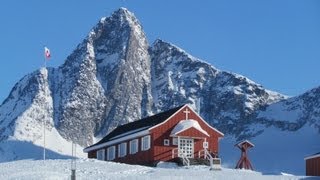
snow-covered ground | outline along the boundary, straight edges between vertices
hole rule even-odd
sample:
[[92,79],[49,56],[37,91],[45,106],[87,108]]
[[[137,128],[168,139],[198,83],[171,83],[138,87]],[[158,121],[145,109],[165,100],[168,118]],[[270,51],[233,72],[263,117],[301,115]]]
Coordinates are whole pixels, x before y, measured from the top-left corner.
[[[304,178],[303,176],[295,176],[287,174],[272,175],[268,175],[253,171],[243,170],[239,170],[223,168],[221,171],[210,171],[208,166],[192,166],[188,168],[175,166],[169,163],[163,163],[156,167],[149,167],[134,165],[130,165],[118,163],[84,159],[78,159],[76,162],[76,179],[80,180],[81,179],[96,180],[101,179],[105,180],[110,179],[114,180],[123,179],[136,180],[134,179],[145,180],[153,179],[162,180],[168,180],[175,179],[179,180],[198,179],[204,180],[209,179],[221,179],[225,180],[232,179],[250,179],[254,180],[265,179],[271,179],[292,180]],[[0,180],[15,179],[33,179],[37,180],[44,179],[57,179],[61,180],[66,179],[70,179],[71,173],[70,166],[72,161],[70,160],[48,160],[44,161],[40,160],[25,160],[0,163]]]
[[[264,128],[264,133],[250,140],[256,146],[249,150],[248,154],[254,168],[254,170],[261,172],[263,174],[270,174],[277,175],[282,174],[305,175],[305,163],[304,158],[320,151],[320,134],[313,128],[307,127],[307,125],[296,132],[281,131],[275,128],[267,128],[258,126],[252,127],[257,129]],[[0,163],[0,176],[0,180],[2,180],[2,174],[10,174],[15,171],[14,176],[21,173],[21,177],[28,172],[24,170],[15,170],[23,167],[25,163],[35,164],[35,167],[43,161],[25,161],[22,159],[29,159],[38,160],[43,158],[42,154],[43,150],[40,143],[39,146],[27,141],[23,141],[11,140],[4,143],[0,143]],[[240,157],[240,151],[234,146],[236,139],[226,136],[220,140],[220,155],[223,167],[228,168],[220,172],[213,172],[206,174],[208,168],[192,167],[192,171],[196,169],[200,172],[204,172],[209,178],[211,174],[218,175],[225,172],[235,173],[233,169]],[[54,160],[55,159],[70,159],[71,155],[71,145],[63,141],[58,142],[53,141],[62,147],[61,152],[54,149],[47,149],[46,155],[47,161],[53,170],[49,174],[56,172],[54,169],[63,167],[67,170],[58,170],[57,173],[62,177],[69,174],[68,161]],[[104,170],[97,172],[101,177],[111,172],[111,177],[118,172],[122,176],[129,171],[123,171],[123,169],[134,169],[141,174],[143,170],[147,169],[147,173],[142,177],[149,177],[153,174],[158,175],[162,174],[158,169],[136,166],[128,166],[121,164],[116,164],[112,163],[106,172]],[[89,170],[86,173],[84,170],[86,166],[90,166],[98,168],[102,162],[98,162],[80,160],[79,167],[84,169],[78,173],[87,174],[94,173]],[[161,175],[170,174],[179,177],[184,175],[187,172],[182,168],[176,171],[166,168],[161,171],[167,172]],[[76,156],[82,158],[87,156],[82,152],[83,148],[78,146]],[[262,174],[249,171],[240,171],[244,177],[253,173],[256,177]],[[32,172],[37,176],[41,176],[41,169],[46,167],[38,167],[39,171]],[[47,147],[51,148],[50,143],[51,138],[48,136]],[[125,166],[128,168],[119,168],[119,172],[114,166],[124,167]],[[10,166],[13,170],[6,170],[2,172],[3,169],[9,169]],[[102,166],[108,166],[110,163],[106,163]],[[47,135],[51,135],[48,130]],[[14,161],[16,160],[23,160],[21,161]]]

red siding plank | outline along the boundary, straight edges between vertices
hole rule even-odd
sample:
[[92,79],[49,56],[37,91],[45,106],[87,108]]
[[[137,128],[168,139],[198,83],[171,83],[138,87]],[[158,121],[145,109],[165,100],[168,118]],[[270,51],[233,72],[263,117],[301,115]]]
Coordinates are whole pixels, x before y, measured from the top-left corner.
[[316,157],[318,158],[307,159],[306,162],[306,175],[309,176],[320,176],[320,157]]

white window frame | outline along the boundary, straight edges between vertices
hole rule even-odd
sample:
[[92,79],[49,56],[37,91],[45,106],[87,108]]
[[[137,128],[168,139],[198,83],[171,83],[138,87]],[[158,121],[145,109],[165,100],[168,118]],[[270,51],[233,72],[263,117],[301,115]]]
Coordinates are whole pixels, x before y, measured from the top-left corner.
[[176,137],[175,136],[172,140],[172,145],[176,145],[177,147],[178,143],[178,138]]
[[108,148],[107,151],[107,160],[109,160],[110,161],[115,159],[115,146],[112,146]]
[[208,149],[209,147],[209,142],[205,141],[204,143],[203,141],[203,147],[204,149]]
[[148,135],[141,138],[141,150],[144,151],[149,150],[151,146],[151,139],[150,135]]
[[101,149],[97,151],[97,156],[96,154],[97,158],[96,156],[97,160],[105,160],[105,149]]
[[133,139],[135,140],[131,140],[130,143],[130,154],[134,154],[138,152],[138,147],[139,143],[138,145],[138,139]]
[[[180,140],[179,145],[179,149],[182,153],[182,154],[186,155],[187,158],[194,158],[194,139],[190,138],[179,138]],[[180,155],[179,157],[181,157]]]
[[118,145],[118,157],[123,157],[127,155],[127,143],[125,142]]
[[164,139],[164,146],[169,146],[170,144],[170,140],[168,139]]

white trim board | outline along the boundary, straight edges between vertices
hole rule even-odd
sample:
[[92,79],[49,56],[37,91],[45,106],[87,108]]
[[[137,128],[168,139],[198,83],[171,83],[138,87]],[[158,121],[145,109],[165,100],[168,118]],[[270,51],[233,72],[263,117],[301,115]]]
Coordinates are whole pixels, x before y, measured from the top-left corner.
[[320,157],[320,153],[310,156],[304,158],[304,160],[312,159],[315,158]]
[[219,134],[223,136],[224,136],[224,134],[215,128],[214,128],[210,125],[197,113],[187,104],[186,104],[178,110],[172,115],[164,121],[163,122],[158,124],[154,126],[149,128],[149,130],[151,130],[166,123],[174,116],[179,112],[186,107],[188,107],[191,111],[197,115],[197,118],[198,116],[200,120],[201,120],[209,127],[213,130],[217,132]]
[[246,140],[242,140],[244,141],[241,141],[234,145],[238,146],[246,142],[247,143],[251,145],[253,147],[254,147],[254,143],[253,145],[250,141]]

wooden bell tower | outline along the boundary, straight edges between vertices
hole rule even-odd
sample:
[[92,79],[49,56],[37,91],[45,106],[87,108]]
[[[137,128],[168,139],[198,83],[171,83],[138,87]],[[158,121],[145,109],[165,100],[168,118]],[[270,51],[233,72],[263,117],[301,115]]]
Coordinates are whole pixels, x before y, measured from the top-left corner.
[[253,170],[252,164],[251,163],[248,157],[247,152],[248,149],[254,147],[254,144],[253,144],[247,140],[240,142],[235,145],[236,146],[241,150],[241,156],[235,168],[238,169],[248,169]]

